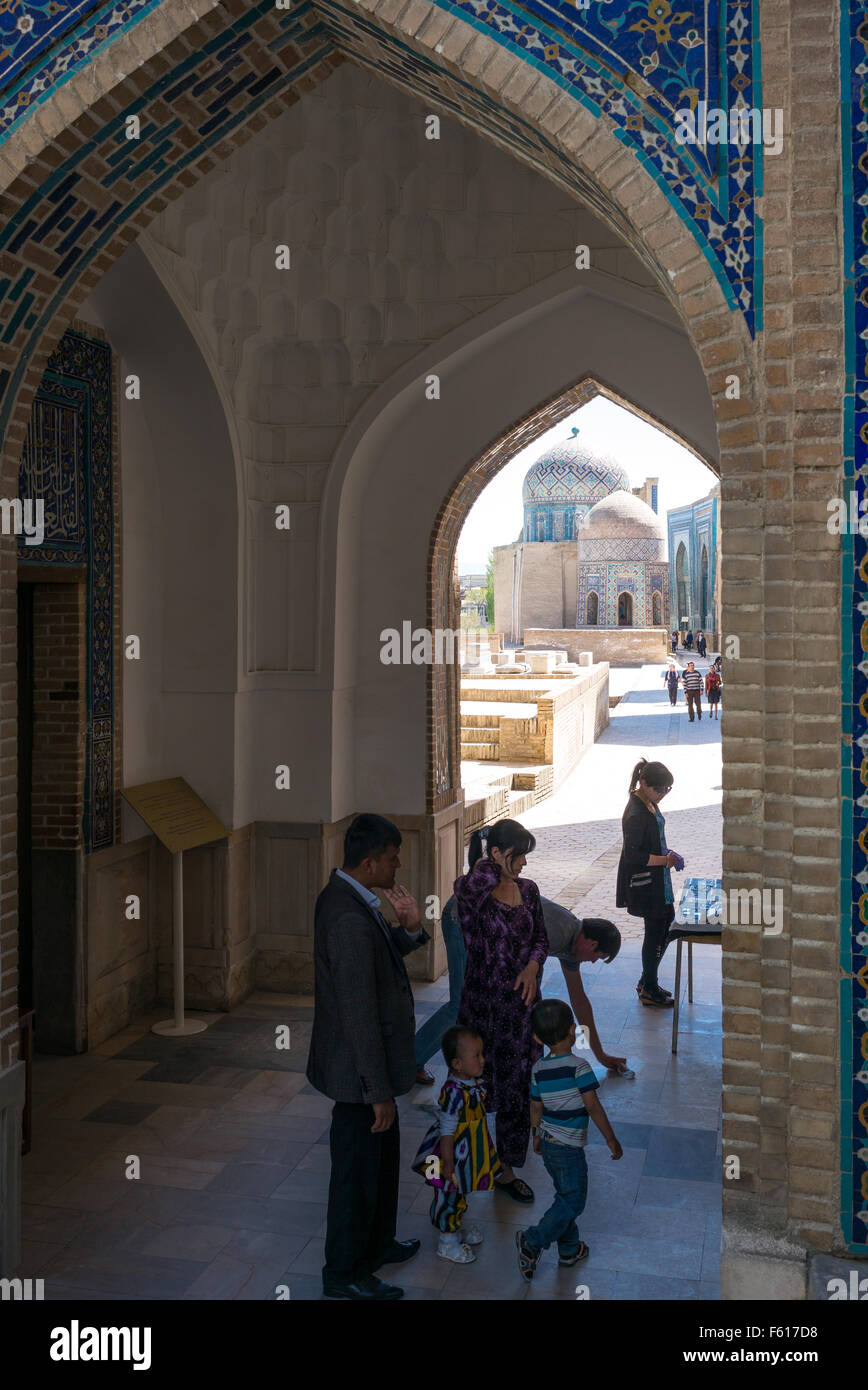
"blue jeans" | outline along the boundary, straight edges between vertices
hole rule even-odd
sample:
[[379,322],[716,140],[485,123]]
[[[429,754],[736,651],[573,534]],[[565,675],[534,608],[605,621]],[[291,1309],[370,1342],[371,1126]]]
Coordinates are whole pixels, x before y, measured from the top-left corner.
[[576,1254],[581,1244],[575,1218],[584,1210],[587,1194],[587,1165],[584,1149],[552,1141],[543,1137],[540,1144],[543,1162],[555,1186],[555,1200],[536,1226],[528,1227],[523,1233],[525,1244],[535,1251],[546,1249],[556,1240],[560,1257],[568,1258]]
[[443,1034],[456,1023],[464,980],[466,965],[466,948],[456,909],[455,901],[452,897],[444,907],[441,922],[446,948],[448,965],[450,996],[448,1003],[441,1006],[417,1031],[415,1041],[415,1053],[417,1066],[424,1066],[440,1046]]

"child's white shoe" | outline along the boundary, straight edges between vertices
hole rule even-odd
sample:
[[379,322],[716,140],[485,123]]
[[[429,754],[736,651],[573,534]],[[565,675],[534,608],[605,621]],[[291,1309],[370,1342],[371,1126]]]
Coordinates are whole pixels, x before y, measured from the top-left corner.
[[441,1234],[438,1242],[437,1255],[453,1262],[462,1264],[474,1262],[476,1258],[469,1246],[463,1243],[458,1233]]
[[475,1224],[469,1223],[462,1226],[461,1233],[464,1243],[470,1246],[480,1245],[484,1239],[482,1231]]

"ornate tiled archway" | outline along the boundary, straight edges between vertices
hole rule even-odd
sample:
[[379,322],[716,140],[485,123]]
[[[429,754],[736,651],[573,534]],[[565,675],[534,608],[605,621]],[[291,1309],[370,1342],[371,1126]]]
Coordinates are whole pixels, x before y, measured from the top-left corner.
[[[626,49],[622,76],[602,72],[588,35],[568,25],[555,44],[525,25],[520,45],[508,37],[515,23],[494,7],[472,25],[431,5],[423,15],[409,11],[392,22],[336,8],[303,5],[286,14],[263,2],[256,6],[229,5],[230,27],[211,11],[121,83],[97,73],[106,94],[97,100],[90,89],[87,114],[69,122],[47,162],[39,163],[41,98],[59,55],[24,82],[13,64],[5,124],[31,156],[31,178],[6,184],[4,210],[8,219],[0,244],[5,269],[4,298],[12,307],[0,351],[0,422],[18,429],[46,358],[74,308],[128,241],[174,196],[341,61],[346,50],[390,80],[412,87],[572,188],[637,247],[653,226],[658,244],[674,243],[657,257],[662,284],[677,298],[688,321],[714,305],[738,309],[749,332],[755,326],[754,145],[736,146],[730,173],[738,189],[730,201],[730,177],[713,179],[706,159],[674,138],[676,103],[638,74],[656,57],[657,86],[672,87],[658,56],[677,43],[666,24],[639,27],[637,35],[651,41],[651,53]],[[748,106],[752,95],[750,33],[746,7],[720,50],[711,33],[701,45],[708,67],[712,54]],[[53,124],[77,109],[74,72],[51,100]],[[680,36],[695,48],[693,27]]]

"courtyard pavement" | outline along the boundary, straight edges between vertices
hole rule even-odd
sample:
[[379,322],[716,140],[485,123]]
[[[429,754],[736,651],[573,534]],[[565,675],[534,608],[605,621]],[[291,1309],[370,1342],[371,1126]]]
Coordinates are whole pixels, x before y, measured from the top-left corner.
[[[33,1151],[24,1158],[22,1276],[44,1278],[46,1300],[271,1299],[286,1284],[293,1300],[319,1299],[329,1169],[329,1101],[309,1087],[304,1076],[312,1016],[312,997],[260,993],[227,1014],[192,1013],[210,1024],[205,1033],[178,1041],[148,1031],[167,1011],[160,1007],[84,1057],[35,1059]],[[404,1162],[400,1190],[399,1237],[421,1236],[422,1252],[409,1263],[381,1271],[415,1300],[719,1299],[720,1199],[720,951],[716,946],[694,950],[694,1004],[683,1001],[678,1055],[671,1054],[671,1012],[644,1009],[636,998],[641,927],[614,909],[614,873],[629,772],[639,755],[663,759],[676,777],[665,806],[668,840],[687,860],[686,875],[720,876],[720,724],[689,724],[682,700],[672,712],[656,666],[630,673],[630,688],[612,714],[611,724],[558,794],[523,817],[539,840],[526,871],[546,893],[585,915],[610,916],[625,928],[625,943],[616,961],[582,969],[604,1046],[627,1056],[636,1078],[607,1077],[599,1066],[600,1096],[625,1151],[616,1164],[591,1126],[589,1200],[579,1228],[591,1251],[588,1261],[569,1271],[548,1251],[531,1285],[522,1282],[515,1262],[514,1231],[539,1217],[551,1199],[551,1184],[539,1158],[531,1153],[523,1173],[537,1193],[533,1207],[522,1207],[501,1194],[475,1194],[469,1211],[486,1235],[475,1264],[461,1267],[438,1259],[427,1215],[429,1192],[408,1166],[428,1125],[437,1088],[416,1088],[399,1102]],[[420,1022],[448,997],[446,978],[414,988]],[[567,997],[560,966],[547,963],[543,991]],[[290,1024],[291,1048],[275,1050],[275,1026]],[[663,962],[661,980],[671,987],[674,951]],[[446,1067],[435,1057],[430,1065],[441,1082]]]

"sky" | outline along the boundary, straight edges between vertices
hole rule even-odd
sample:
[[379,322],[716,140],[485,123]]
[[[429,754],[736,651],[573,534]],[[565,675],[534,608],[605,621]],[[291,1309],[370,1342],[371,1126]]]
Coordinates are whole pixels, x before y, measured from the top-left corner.
[[629,411],[603,397],[596,397],[518,453],[486,488],[469,513],[460,536],[457,551],[459,574],[484,573],[489,552],[495,546],[515,542],[523,526],[522,482],[533,462],[552,445],[568,439],[574,426],[580,430],[579,439],[619,462],[628,474],[632,486],[638,486],[648,477],[658,476],[658,513],[664,519],[667,512],[707,496],[717,477],[688,450]]

